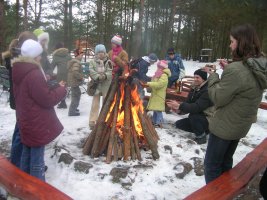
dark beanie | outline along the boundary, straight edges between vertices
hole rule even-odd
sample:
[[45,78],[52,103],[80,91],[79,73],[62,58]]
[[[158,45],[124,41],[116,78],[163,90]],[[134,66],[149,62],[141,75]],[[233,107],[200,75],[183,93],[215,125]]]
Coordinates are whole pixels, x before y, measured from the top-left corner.
[[194,74],[195,75],[199,75],[202,79],[206,81],[207,79],[207,72],[206,72],[201,69],[199,69],[195,71]]

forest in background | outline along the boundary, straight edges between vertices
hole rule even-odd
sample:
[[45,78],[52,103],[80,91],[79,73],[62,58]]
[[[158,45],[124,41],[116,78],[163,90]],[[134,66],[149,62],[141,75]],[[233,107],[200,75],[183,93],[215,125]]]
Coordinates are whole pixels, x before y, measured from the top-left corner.
[[229,32],[232,26],[238,25],[246,23],[250,23],[256,28],[262,42],[263,52],[267,52],[267,0],[62,0],[58,1],[42,0],[0,0],[0,52],[6,50],[10,41],[18,36],[19,33],[25,30],[33,30],[40,27],[50,33],[50,47],[49,52],[52,52],[55,44],[59,41],[63,41],[68,49],[71,50],[75,49],[74,41],[80,39],[88,39],[92,47],[99,43],[105,44],[107,49],[110,49],[110,40],[114,34],[120,34],[123,38],[123,47],[126,49],[130,56],[137,57],[153,52],[157,53],[162,59],[166,55],[166,50],[170,47],[174,47],[177,52],[185,59],[191,59],[198,60],[201,48],[209,48],[213,49],[213,59],[222,57],[225,58],[229,57]]

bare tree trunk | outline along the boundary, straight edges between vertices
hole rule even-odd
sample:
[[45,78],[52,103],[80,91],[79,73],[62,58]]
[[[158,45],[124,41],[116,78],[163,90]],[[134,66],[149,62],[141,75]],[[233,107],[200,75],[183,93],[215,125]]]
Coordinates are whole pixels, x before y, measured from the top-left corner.
[[142,40],[142,26],[143,22],[144,8],[144,0],[140,0],[139,18],[139,22],[138,20],[136,27],[135,42],[133,46],[134,46],[133,52],[133,56],[136,58],[138,58],[140,53],[140,49]]
[[102,10],[103,1],[101,0],[97,0],[97,10],[96,14],[97,24],[97,33],[98,37],[97,39],[98,43],[102,43],[104,42],[103,33],[103,8]]
[[[0,28],[1,26],[0,33],[0,53],[5,50],[3,49],[4,45],[4,35],[5,37],[4,29],[5,31],[4,20],[5,16],[4,15],[5,11],[4,13],[5,10],[4,5],[4,0],[0,0]],[[2,62],[2,57],[1,55],[0,62],[1,60],[0,65]]]
[[69,0],[69,24],[68,22],[69,28],[68,26],[69,30],[69,33],[68,31],[69,35],[68,46],[67,46],[69,50],[71,50],[73,45],[73,25],[72,27],[73,20],[73,16],[72,12],[73,2],[72,0]]
[[177,36],[176,41],[176,45],[175,45],[177,50],[179,51],[180,46],[179,48],[180,43],[179,45],[181,33],[181,27],[182,17],[180,9],[179,11],[178,26]]
[[[134,21],[135,7],[135,1],[130,1],[132,2],[131,5],[131,18],[130,33],[130,44],[134,43],[133,42],[133,31]],[[129,53],[128,51],[130,58],[132,55],[132,49],[130,46],[129,51]]]
[[[169,22],[166,23],[169,30],[170,27],[173,27],[174,21],[174,17],[176,13],[177,7],[177,0],[172,0],[171,11],[169,18]],[[167,32],[164,44],[165,44],[164,53],[166,52],[168,47],[173,44],[173,41],[171,39],[172,31],[167,31]]]
[[19,11],[20,5],[19,0],[16,0],[16,10],[15,8],[16,12],[15,18],[16,20],[15,19],[16,23],[15,21],[16,25],[15,28],[16,34],[17,36],[19,32],[19,20],[20,22],[19,15],[20,17]]
[[24,26],[24,31],[28,30],[28,0],[23,0],[23,4],[24,14],[23,24]]
[[[37,0],[35,0],[35,8],[34,13],[35,17],[34,22],[34,27],[37,28],[40,26],[40,20],[42,12],[42,7],[43,1],[41,0],[39,2],[39,4]],[[39,8],[38,7],[38,12],[37,9],[37,4]]]
[[68,0],[65,0],[64,5],[64,25],[63,23],[64,31],[64,43],[67,47],[68,43]]

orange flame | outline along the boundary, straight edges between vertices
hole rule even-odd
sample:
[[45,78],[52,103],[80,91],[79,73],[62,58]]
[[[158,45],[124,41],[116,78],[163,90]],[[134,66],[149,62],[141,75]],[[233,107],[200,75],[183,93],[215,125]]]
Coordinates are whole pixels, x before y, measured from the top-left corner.
[[[143,136],[142,125],[141,127],[141,122],[138,116],[138,111],[140,110],[142,114],[144,111],[142,100],[140,98],[138,93],[137,86],[135,86],[135,88],[131,90],[131,112],[133,119],[134,124],[134,128],[139,137],[141,137]],[[125,84],[123,83],[121,83],[120,87],[120,91],[121,93],[120,98],[119,109],[117,118],[116,127],[118,133],[121,138],[123,137],[124,121],[124,113],[123,106],[124,96],[124,92]],[[105,122],[107,122],[113,109],[115,105],[116,100],[118,96],[117,97],[117,93],[113,101],[108,114],[106,118]]]

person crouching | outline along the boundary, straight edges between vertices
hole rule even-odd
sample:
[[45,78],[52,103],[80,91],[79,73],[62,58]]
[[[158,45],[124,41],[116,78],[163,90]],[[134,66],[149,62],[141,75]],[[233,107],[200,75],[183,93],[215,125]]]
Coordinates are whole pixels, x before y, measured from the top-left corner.
[[49,143],[57,137],[62,132],[63,127],[56,115],[54,108],[67,94],[64,81],[59,83],[58,87],[52,89],[48,87],[46,77],[40,64],[41,56],[40,56],[43,50],[40,44],[36,41],[29,39],[22,44],[21,51],[21,56],[12,60],[13,66],[12,74],[13,76],[13,85],[16,107],[16,112],[21,134],[21,139],[23,146],[20,168],[27,173],[40,179],[45,181],[45,170],[44,157],[45,145]]

